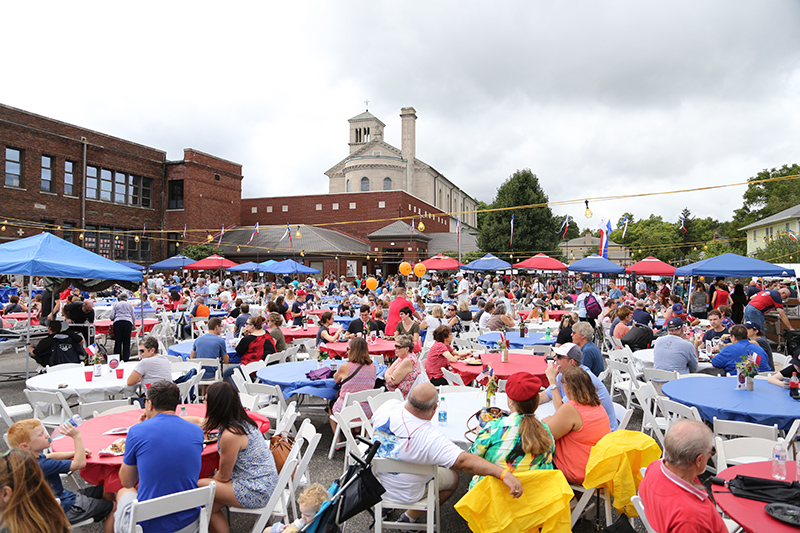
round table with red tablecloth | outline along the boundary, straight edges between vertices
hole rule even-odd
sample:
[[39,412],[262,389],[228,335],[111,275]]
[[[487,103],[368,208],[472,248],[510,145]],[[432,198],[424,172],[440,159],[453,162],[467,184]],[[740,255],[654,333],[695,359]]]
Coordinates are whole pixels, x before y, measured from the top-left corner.
[[[108,335],[112,325],[112,320],[97,320],[94,322],[96,334]],[[145,333],[149,333],[160,321],[156,319],[146,319],[144,321],[144,327],[143,329]],[[142,326],[142,320],[137,317],[136,323],[136,327]]]
[[[17,313],[9,313],[2,316],[5,319],[13,319],[17,321],[24,321],[28,320],[28,312],[19,312]],[[31,313],[31,325],[36,325],[40,324],[39,318],[36,313]]]
[[[568,310],[549,310],[548,313],[550,320],[558,321],[560,322],[565,314],[572,312]],[[528,311],[518,311],[517,314],[519,317],[527,319],[531,311],[527,310]]]
[[[725,514],[743,527],[744,531],[751,533],[771,532],[769,533],[796,532],[797,528],[773,518],[765,510],[767,503],[734,496],[727,488],[715,485],[711,485],[715,501]],[[720,472],[717,476],[728,481],[739,475],[750,476],[772,480],[772,461],[764,461],[732,466]],[[794,461],[788,461],[786,466],[788,483],[795,480],[796,466]]]
[[[90,485],[103,485],[106,492],[116,492],[123,488],[118,474],[123,461],[123,456],[115,456],[101,457],[98,452],[125,435],[104,435],[103,433],[115,428],[129,427],[138,422],[143,410],[138,409],[125,412],[91,418],[81,423],[80,430],[85,447],[93,452],[87,459],[87,466],[79,471],[81,476]],[[202,452],[200,478],[209,477],[219,465],[219,458],[216,442],[205,446]],[[53,452],[75,451],[73,440],[65,437],[52,441]],[[188,416],[205,416],[205,404],[185,404]],[[269,430],[270,425],[269,420],[255,413],[247,413],[257,422],[262,433]],[[169,453],[168,449],[163,453]]]
[[[370,355],[382,355],[385,357],[395,357],[395,342],[392,340],[378,338],[374,344],[367,341]],[[334,343],[326,343],[326,350],[332,357],[339,356],[346,359],[346,353],[348,342],[336,342]]]
[[[305,330],[298,326],[280,327],[286,342],[290,343],[296,340],[307,339],[316,339],[319,328],[318,326],[309,326]],[[329,331],[332,335],[340,328],[330,327]]]
[[526,372],[537,376],[542,382],[542,386],[547,387],[549,382],[545,375],[547,364],[545,357],[530,354],[509,352],[509,363],[501,363],[501,353],[489,353],[479,354],[484,365],[470,365],[460,362],[451,364],[452,368],[461,376],[466,385],[470,383],[482,372],[484,366],[488,364],[493,368],[496,379],[506,380],[515,373]]

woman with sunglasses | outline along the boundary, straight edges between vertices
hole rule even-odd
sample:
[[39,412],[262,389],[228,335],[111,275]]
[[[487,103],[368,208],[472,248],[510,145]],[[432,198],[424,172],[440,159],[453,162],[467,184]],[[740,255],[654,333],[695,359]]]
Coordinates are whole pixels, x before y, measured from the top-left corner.
[[64,512],[56,500],[51,489],[44,478],[36,457],[28,451],[15,448],[5,453],[0,460],[0,475],[0,531],[14,533],[67,533],[72,530]]
[[395,335],[395,349],[396,359],[386,372],[384,377],[386,385],[388,391],[400,390],[405,399],[421,372],[421,364],[413,353],[414,341],[409,335]]

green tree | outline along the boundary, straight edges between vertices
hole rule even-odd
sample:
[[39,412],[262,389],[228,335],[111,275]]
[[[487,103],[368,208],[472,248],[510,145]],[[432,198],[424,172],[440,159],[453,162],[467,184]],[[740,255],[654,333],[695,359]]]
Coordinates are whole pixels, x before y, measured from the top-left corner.
[[197,260],[205,258],[215,254],[224,257],[224,253],[221,249],[217,248],[212,244],[198,244],[196,245],[189,245],[182,247],[180,251],[181,255]]
[[623,229],[618,222],[618,229],[613,230],[610,237],[612,241],[623,244],[629,248],[633,260],[638,261],[650,255],[667,262],[681,258],[679,247],[681,240],[675,224],[664,220],[659,216],[652,215],[647,219],[631,222],[629,217],[628,229],[624,243],[621,239]]
[[[488,212],[479,226],[478,245],[484,252],[498,253],[511,252],[509,244],[512,214],[515,219],[513,250],[519,251],[521,255],[529,256],[533,252],[554,250],[559,239],[557,233],[558,227],[550,207],[541,207]],[[548,203],[548,198],[540,186],[538,178],[528,168],[516,172],[499,187],[494,201],[490,207],[499,208]]]
[[755,258],[770,262],[781,263],[789,263],[794,262],[794,255],[800,256],[800,243],[785,235],[775,237],[766,243],[765,247],[756,251],[753,255]]

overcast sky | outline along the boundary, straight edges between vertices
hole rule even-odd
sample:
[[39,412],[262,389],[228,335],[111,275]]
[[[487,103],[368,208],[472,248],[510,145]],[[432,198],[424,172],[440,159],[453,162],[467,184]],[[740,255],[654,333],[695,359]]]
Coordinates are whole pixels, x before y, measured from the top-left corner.
[[[386,124],[385,141],[400,147],[400,107],[413,106],[417,112],[417,155],[477,199],[492,202],[497,187],[517,169],[531,168],[552,201],[651,191],[663,191],[743,181],[764,169],[799,161],[800,117],[800,1],[655,1],[471,2],[461,1],[424,2],[62,2],[7,2],[0,40],[4,54],[0,102],[167,151],[169,159],[182,159],[183,148],[191,147],[243,164],[243,196],[250,197],[328,192],[326,170],[348,155],[348,119],[362,112],[368,99],[370,111]],[[744,186],[714,191],[595,203],[592,222],[583,217],[583,206],[553,208],[556,214],[572,213],[581,227],[596,226],[601,218],[617,219],[627,209],[640,219],[654,213],[675,221],[684,206],[697,215],[727,220],[741,204]]]

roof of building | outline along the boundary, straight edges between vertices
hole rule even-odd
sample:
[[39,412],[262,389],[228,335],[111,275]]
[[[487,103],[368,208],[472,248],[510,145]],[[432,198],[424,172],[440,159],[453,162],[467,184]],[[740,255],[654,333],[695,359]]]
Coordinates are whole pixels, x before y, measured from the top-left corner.
[[[596,246],[600,244],[600,238],[598,237],[590,236],[588,237],[584,235],[567,241],[562,242],[557,246],[564,247],[587,247]],[[609,240],[609,246],[625,246],[618,243]]]
[[[257,247],[265,255],[272,253],[284,253],[289,252],[290,248],[289,238],[286,234],[286,227],[267,227],[259,228],[259,233],[254,236],[252,242],[246,248],[254,227],[250,226],[227,231],[223,237],[221,246],[226,256],[253,255]],[[345,253],[369,253],[370,249],[368,244],[335,230],[310,226],[300,226],[299,230],[302,236],[300,239],[296,238],[297,227],[291,228],[292,249],[297,252],[302,251],[310,253],[330,252]],[[236,252],[236,246],[240,246],[240,252]]]
[[800,204],[798,204],[773,215],[738,229],[741,231],[747,230],[792,218],[800,218]]
[[[431,256],[446,252],[457,252],[459,248],[457,234],[455,233],[430,233],[431,239],[428,244],[428,254]],[[462,231],[461,238],[461,252],[463,253],[479,251],[476,235]]]
[[390,239],[395,238],[400,240],[413,238],[415,240],[425,242],[430,242],[432,234],[426,234],[417,230],[416,227],[412,232],[411,225],[413,222],[407,222],[398,220],[368,235],[369,239]]
[[381,124],[381,125],[386,126],[378,118],[373,115],[367,110],[366,111],[349,119],[349,122],[368,120],[374,120]]

